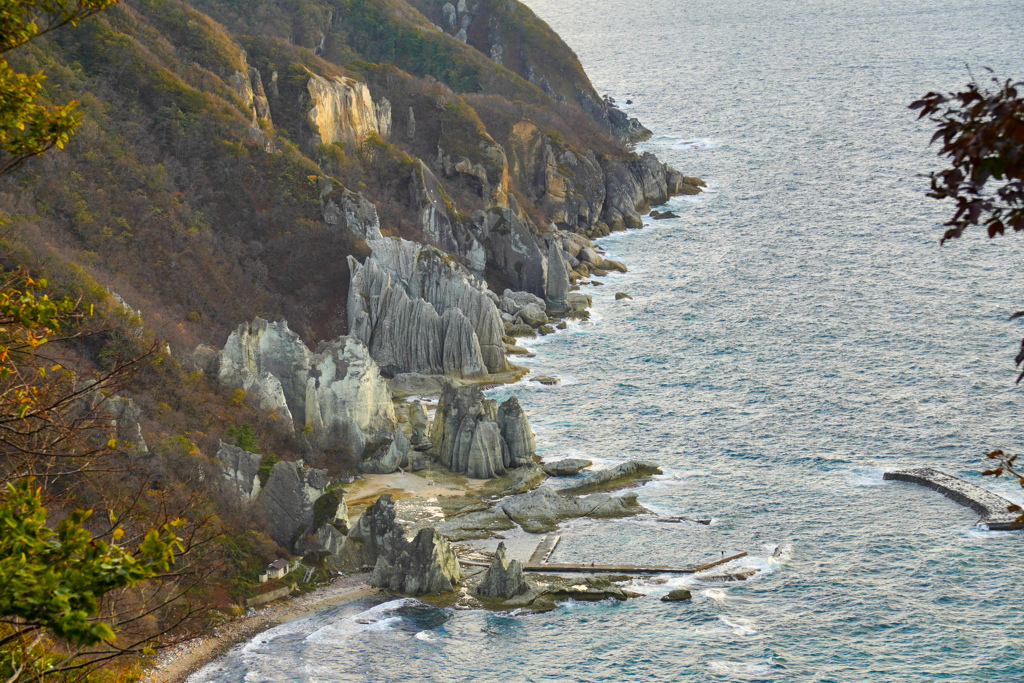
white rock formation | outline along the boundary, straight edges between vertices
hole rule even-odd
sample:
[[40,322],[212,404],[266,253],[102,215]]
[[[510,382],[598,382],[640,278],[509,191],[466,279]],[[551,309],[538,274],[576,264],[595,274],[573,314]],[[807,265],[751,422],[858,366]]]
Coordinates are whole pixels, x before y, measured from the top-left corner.
[[366,347],[356,338],[343,336],[322,344],[313,354],[283,320],[271,324],[257,317],[251,324],[241,324],[229,337],[221,354],[218,375],[221,382],[254,393],[263,409],[277,412],[292,429],[296,425],[310,427],[319,446],[326,449],[347,447],[360,456],[369,443],[387,438],[394,434],[396,422],[390,390]]
[[311,427],[320,446],[326,448],[348,443],[354,453],[362,454],[368,444],[386,438],[395,432],[396,420],[391,393],[377,366],[365,345],[353,337],[341,337],[321,345],[313,356],[306,382],[306,425]]
[[477,378],[505,370],[508,366],[502,342],[503,324],[495,303],[497,299],[484,283],[434,248],[399,239],[382,239],[370,243],[372,254],[363,265],[349,256],[351,279],[348,307],[350,333],[365,343],[385,373],[392,375],[401,373],[442,374],[463,378]]

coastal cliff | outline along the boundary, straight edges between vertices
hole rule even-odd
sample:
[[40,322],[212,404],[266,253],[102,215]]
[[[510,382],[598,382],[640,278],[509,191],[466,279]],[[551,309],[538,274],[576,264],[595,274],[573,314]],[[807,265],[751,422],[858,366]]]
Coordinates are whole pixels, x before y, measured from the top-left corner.
[[[570,319],[586,319],[591,300],[579,287],[627,266],[607,259],[592,239],[642,225],[641,215],[675,195],[699,192],[702,184],[631,146],[651,133],[595,91],[570,48],[519,2],[404,0],[258,2],[244,12],[217,0],[136,0],[111,7],[73,31],[55,33],[10,59],[17,69],[47,65],[49,96],[80,98],[82,124],[63,152],[45,155],[0,181],[0,208],[11,230],[5,266],[45,276],[56,297],[66,295],[96,313],[96,328],[68,342],[66,352],[85,377],[136,357],[142,370],[109,398],[102,424],[116,431],[109,448],[132,476],[63,483],[69,503],[87,505],[161,497],[146,511],[175,509],[195,528],[217,527],[213,549],[197,560],[214,608],[225,609],[294,585],[299,578],[269,577],[269,562],[305,563],[304,582],[371,565],[375,584],[406,593],[452,591],[463,580],[448,540],[518,527],[531,531],[555,528],[564,518],[644,514],[634,497],[573,497],[537,488],[544,480],[526,406],[513,397],[499,404],[483,395],[484,386],[516,381],[528,373],[514,358],[530,353],[516,340],[553,333]],[[374,477],[405,476],[406,470],[445,479],[489,481],[457,490],[477,508],[427,526],[392,527],[394,514],[355,494]],[[519,574],[501,556],[481,595],[519,592]]]

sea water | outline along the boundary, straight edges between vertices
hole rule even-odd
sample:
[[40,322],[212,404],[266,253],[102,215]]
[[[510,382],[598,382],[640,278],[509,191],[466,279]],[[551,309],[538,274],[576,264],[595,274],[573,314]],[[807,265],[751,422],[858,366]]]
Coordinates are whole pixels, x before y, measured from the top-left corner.
[[[926,489],[881,479],[886,469],[939,467],[1024,504],[1024,490],[1012,482],[980,477],[988,449],[1022,450],[1020,397],[1013,360],[1024,326],[1006,319],[1024,305],[1024,237],[985,238],[977,233],[942,247],[937,243],[952,208],[927,197],[927,172],[941,168],[928,122],[919,122],[906,105],[930,90],[955,90],[990,67],[1001,77],[1024,78],[1024,6],[1017,0],[927,0],[838,2],[822,0],[530,0],[530,6],[574,48],[599,91],[612,95],[656,134],[642,146],[683,172],[707,180],[707,192],[668,203],[680,217],[600,240],[608,255],[631,268],[595,287],[593,321],[533,342],[532,371],[564,380],[551,387],[524,382],[492,392],[496,399],[517,394],[538,436],[539,454],[548,459],[577,455],[608,466],[636,457],[660,462],[666,473],[640,489],[640,502],[660,514],[712,519],[711,525],[640,520],[579,520],[566,525],[554,560],[680,564],[738,549],[750,556],[734,564],[760,570],[747,582],[722,584],[685,577],[649,577],[631,586],[646,596],[629,602],[567,603],[549,614],[532,615],[434,609],[412,599],[352,603],[274,628],[197,675],[196,681],[1024,681],[1024,612],[1021,608],[1024,532],[987,532],[976,528],[977,515]],[[694,592],[691,603],[662,603],[658,598],[679,585]]]

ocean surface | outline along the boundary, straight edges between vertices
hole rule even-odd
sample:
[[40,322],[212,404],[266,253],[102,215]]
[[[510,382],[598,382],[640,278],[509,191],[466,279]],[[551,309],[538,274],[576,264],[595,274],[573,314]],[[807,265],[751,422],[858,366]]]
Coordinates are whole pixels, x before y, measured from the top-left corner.
[[[661,462],[667,473],[640,489],[640,502],[659,513],[713,518],[711,526],[631,520],[580,521],[566,525],[554,560],[680,564],[734,549],[751,553],[736,564],[762,570],[747,583],[711,584],[688,578],[653,577],[633,586],[647,597],[622,603],[567,603],[548,615],[523,615],[434,609],[414,600],[360,601],[274,628],[197,675],[193,681],[309,681],[1023,681],[1024,677],[1024,532],[986,532],[974,527],[978,515],[926,489],[881,479],[885,470],[923,466],[942,468],[1024,504],[1024,490],[1013,482],[980,477],[987,449],[1022,450],[1021,389],[1015,388],[1013,360],[1024,326],[1006,319],[1024,306],[1024,236],[989,240],[977,234],[940,248],[938,240],[951,207],[926,197],[926,172],[939,168],[929,124],[918,122],[906,105],[930,90],[955,90],[990,66],[999,76],[1024,78],[1024,5],[1018,0],[859,0],[690,0],[530,0],[529,5],[572,45],[599,91],[612,95],[656,134],[640,148],[709,183],[707,193],[667,204],[681,216],[600,241],[609,254],[631,268],[596,287],[593,320],[533,343],[532,370],[564,379],[553,388],[524,383],[492,392],[496,398],[518,394],[538,435],[539,452],[548,460],[577,455],[609,466],[637,456]],[[694,591],[693,603],[663,604],[659,597],[680,584]],[[614,301],[619,290],[634,300]]]

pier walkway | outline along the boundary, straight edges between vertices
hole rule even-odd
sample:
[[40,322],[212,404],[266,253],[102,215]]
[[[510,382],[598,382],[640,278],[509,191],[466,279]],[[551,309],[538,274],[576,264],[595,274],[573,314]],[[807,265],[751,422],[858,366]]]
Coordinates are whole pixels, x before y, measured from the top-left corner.
[[957,503],[970,508],[982,516],[977,524],[986,526],[991,530],[1010,530],[1019,513],[1008,511],[1008,507],[1014,503],[992,492],[956,477],[931,468],[918,468],[910,470],[887,472],[883,475],[883,479],[909,482],[929,488],[938,492]]
[[[702,562],[694,563],[681,567],[675,567],[663,565],[602,564],[590,563],[548,563],[549,559],[561,539],[560,535],[547,535],[541,541],[523,568],[527,572],[583,573],[648,574],[670,573],[683,574],[693,574],[747,556],[745,551]],[[489,566],[489,563],[459,559],[461,564],[469,566]]]

